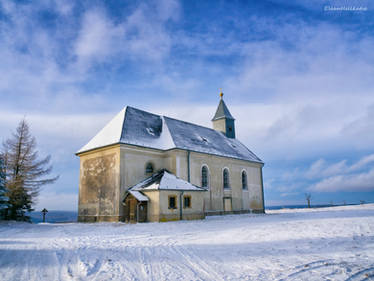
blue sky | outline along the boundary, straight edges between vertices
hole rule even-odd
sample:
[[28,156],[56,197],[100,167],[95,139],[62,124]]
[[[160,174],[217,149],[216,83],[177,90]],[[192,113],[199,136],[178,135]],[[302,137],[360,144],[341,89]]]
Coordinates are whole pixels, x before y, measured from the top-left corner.
[[[14,1],[0,0],[0,139],[6,139],[23,116],[30,122],[32,132],[37,138],[41,155],[52,154],[55,173],[61,175],[57,183],[43,188],[37,208],[77,210],[79,159],[73,154],[82,146],[118,112],[126,105],[211,127],[212,118],[219,101],[219,88],[223,88],[225,101],[236,120],[237,137],[264,161],[265,204],[270,205],[303,204],[306,191],[312,193],[312,203],[357,203],[361,200],[374,202],[374,5],[368,1],[295,1],[286,4],[282,1],[92,1]],[[361,11],[332,10],[327,7],[363,7]]]

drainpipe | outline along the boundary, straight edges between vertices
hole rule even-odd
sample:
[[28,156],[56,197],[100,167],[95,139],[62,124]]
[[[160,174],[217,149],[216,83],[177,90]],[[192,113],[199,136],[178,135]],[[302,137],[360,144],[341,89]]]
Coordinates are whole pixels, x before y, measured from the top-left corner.
[[190,182],[190,152],[191,151],[187,150],[187,168],[188,178],[188,182]]
[[262,196],[263,212],[264,214],[265,212],[264,197],[264,192],[263,179],[263,175],[262,171],[263,165],[260,170],[261,172],[261,182]]
[[183,218],[183,206],[182,197],[184,193],[184,191],[181,191],[180,196],[180,220],[184,219]]

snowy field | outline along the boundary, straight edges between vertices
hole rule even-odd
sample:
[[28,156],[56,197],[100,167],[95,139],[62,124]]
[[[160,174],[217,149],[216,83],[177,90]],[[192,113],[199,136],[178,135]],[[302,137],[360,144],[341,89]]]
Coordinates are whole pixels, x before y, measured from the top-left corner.
[[276,210],[270,211],[265,215],[237,215],[209,217],[205,220],[129,225],[119,223],[75,224],[44,224],[0,223],[0,280],[7,280],[374,280],[374,203],[369,205],[337,207],[318,209]]

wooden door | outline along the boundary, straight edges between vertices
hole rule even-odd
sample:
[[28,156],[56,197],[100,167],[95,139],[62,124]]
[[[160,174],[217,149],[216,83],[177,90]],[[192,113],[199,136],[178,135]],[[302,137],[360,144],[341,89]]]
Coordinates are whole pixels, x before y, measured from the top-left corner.
[[227,212],[231,212],[232,210],[232,202],[231,198],[224,198],[224,211]]
[[136,213],[137,201],[132,199],[131,201],[130,199],[129,214],[129,218],[130,222],[136,222]]

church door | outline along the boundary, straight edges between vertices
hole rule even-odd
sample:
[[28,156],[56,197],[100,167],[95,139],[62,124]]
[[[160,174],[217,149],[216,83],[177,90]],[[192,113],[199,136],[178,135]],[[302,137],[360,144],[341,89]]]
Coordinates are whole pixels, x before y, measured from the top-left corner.
[[231,198],[224,198],[224,211],[227,212],[231,212],[232,210],[232,202]]
[[136,216],[137,202],[135,199],[131,199],[129,203],[130,203],[129,210],[129,221],[132,222],[136,222],[137,218]]

